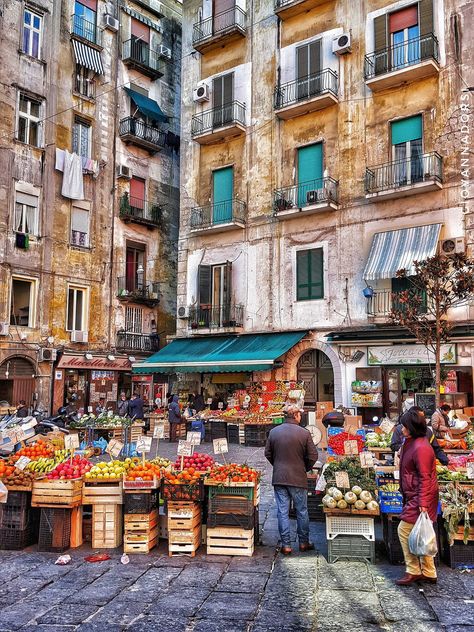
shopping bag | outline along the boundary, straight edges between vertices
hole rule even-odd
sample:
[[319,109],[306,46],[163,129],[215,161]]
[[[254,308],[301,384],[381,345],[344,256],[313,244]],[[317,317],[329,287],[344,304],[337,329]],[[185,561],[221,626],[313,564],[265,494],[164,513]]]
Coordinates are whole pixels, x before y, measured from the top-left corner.
[[5,504],[3,503],[7,503],[8,495],[8,489],[0,479],[0,503]]
[[437,554],[438,550],[436,535],[431,521],[427,513],[428,512],[421,512],[409,536],[408,541],[410,552],[414,555],[419,557],[424,556],[429,556],[433,557]]

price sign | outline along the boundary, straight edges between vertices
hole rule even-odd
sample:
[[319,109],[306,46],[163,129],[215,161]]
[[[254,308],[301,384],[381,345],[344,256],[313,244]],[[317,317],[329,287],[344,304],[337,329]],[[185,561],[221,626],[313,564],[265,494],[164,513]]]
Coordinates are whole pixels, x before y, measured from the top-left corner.
[[11,443],[15,444],[19,442],[18,435],[18,429],[14,428],[15,429],[9,429],[5,430],[3,434],[4,438],[7,438]]
[[347,440],[345,441],[344,442],[344,454],[349,455],[357,455],[359,452],[358,448],[358,444],[356,440]]
[[395,470],[393,473],[394,477],[395,480],[399,480],[400,478],[400,474],[399,470]]
[[369,468],[374,467],[374,455],[372,452],[368,451],[366,452],[361,452],[359,456],[360,458],[361,467],[364,468]]
[[178,447],[177,452],[178,456],[182,456],[183,457],[188,456],[192,456],[194,451],[194,447],[193,444],[188,441],[183,440],[179,440],[178,443]]
[[379,425],[380,430],[385,433],[388,434],[392,433],[396,425],[396,424],[388,419],[383,419]]
[[474,479],[474,461],[473,463],[472,461],[467,463],[467,476],[470,480]]
[[221,439],[214,439],[213,441],[213,445],[214,453],[217,454],[223,454],[228,453],[228,444],[227,439],[223,438],[219,438]]
[[138,437],[136,444],[136,451],[142,454],[148,452],[150,452],[152,444],[152,437],[148,437],[144,435],[142,435]]
[[224,406],[223,402],[219,402],[218,405],[218,409],[222,410],[224,407]]
[[260,396],[257,401],[258,405],[262,405],[263,404],[263,400]]
[[74,434],[70,435],[65,435],[64,440],[65,449],[73,450],[75,449],[79,449],[80,446],[78,434]]
[[31,459],[25,456],[21,456],[15,464],[16,468],[21,469],[19,470],[24,470],[29,463],[30,463]]
[[335,477],[336,485],[339,488],[350,488],[350,485],[348,473],[340,471],[335,473]]
[[197,431],[189,431],[191,432],[187,432],[186,439],[186,441],[190,443],[195,446],[196,445],[200,445],[201,441],[201,432]]
[[108,444],[105,450],[105,452],[109,454],[112,458],[117,459],[120,454],[124,446],[125,445],[121,442],[115,439],[111,439]]
[[243,408],[246,409],[250,408],[249,407],[249,406],[248,402],[244,402],[243,404]]
[[32,419],[26,423],[23,424],[22,427],[24,431],[34,428],[37,424],[37,421],[34,419]]
[[319,444],[322,438],[322,433],[320,429],[316,426],[307,426],[307,429],[311,435],[312,438],[315,445]]
[[212,398],[207,398],[207,405],[211,405],[212,403]]
[[164,438],[164,425],[160,424],[154,427],[153,434],[153,438],[157,439],[161,439]]

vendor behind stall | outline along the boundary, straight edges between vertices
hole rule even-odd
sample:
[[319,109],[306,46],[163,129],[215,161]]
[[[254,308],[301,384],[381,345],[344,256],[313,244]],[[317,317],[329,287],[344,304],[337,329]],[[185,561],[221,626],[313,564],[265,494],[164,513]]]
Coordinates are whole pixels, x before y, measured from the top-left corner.
[[449,433],[450,424],[448,414],[451,408],[448,404],[443,404],[436,409],[431,418],[431,425],[436,437],[442,439]]

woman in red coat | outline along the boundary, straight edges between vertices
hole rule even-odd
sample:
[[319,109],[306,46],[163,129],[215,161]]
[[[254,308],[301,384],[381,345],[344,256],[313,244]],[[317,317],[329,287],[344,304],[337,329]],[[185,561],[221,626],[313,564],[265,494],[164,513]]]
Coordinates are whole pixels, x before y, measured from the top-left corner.
[[414,582],[423,581],[436,583],[437,575],[433,557],[429,556],[416,557],[409,551],[408,538],[421,512],[426,511],[433,522],[437,520],[438,500],[438,488],[436,470],[435,454],[426,436],[427,427],[425,418],[412,408],[406,413],[401,418],[405,440],[400,453],[400,489],[403,496],[403,508],[398,529],[399,539],[403,550],[406,567],[406,575],[395,583],[399,585],[408,585]]

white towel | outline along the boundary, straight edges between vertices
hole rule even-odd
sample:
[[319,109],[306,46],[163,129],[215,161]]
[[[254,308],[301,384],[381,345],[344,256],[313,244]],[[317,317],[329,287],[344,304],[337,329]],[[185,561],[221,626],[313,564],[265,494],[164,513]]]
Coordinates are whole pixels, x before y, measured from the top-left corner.
[[83,186],[83,181],[82,158],[78,155],[74,153],[70,154],[66,149],[64,152],[64,173],[61,193],[65,197],[72,199],[82,200],[84,199]]
[[56,154],[55,169],[58,170],[62,172],[64,171],[64,150],[63,150],[56,148]]

